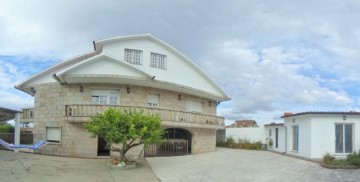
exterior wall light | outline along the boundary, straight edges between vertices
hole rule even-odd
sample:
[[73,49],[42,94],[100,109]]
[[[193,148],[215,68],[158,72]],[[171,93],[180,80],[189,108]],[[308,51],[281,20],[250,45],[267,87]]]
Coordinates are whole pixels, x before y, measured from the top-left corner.
[[179,94],[178,96],[178,100],[181,100],[182,95]]
[[211,101],[209,101],[209,108],[211,105]]
[[127,88],[127,92],[129,95],[130,91],[130,88],[128,86]]
[[342,115],[344,116],[342,117],[344,121],[348,118],[347,117],[346,115]]
[[84,86],[80,85],[80,92],[83,92],[83,87]]

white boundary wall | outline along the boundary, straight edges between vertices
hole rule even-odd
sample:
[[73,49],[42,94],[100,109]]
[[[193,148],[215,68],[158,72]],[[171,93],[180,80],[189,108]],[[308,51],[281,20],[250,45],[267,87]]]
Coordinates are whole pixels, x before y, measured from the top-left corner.
[[247,128],[226,128],[226,138],[232,137],[235,141],[237,144],[238,140],[239,139],[247,139],[253,142],[261,141],[262,143],[266,143],[266,139],[267,135],[265,131],[264,126],[259,126],[261,127]]

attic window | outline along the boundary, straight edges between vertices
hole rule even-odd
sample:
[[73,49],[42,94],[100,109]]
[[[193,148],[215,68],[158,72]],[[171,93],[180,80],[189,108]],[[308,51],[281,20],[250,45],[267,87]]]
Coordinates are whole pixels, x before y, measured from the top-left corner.
[[163,69],[167,69],[167,56],[165,55],[155,53],[151,53],[151,57],[150,64],[151,67]]
[[129,63],[134,64],[141,65],[142,63],[142,52],[141,50],[129,49],[125,49],[125,61]]

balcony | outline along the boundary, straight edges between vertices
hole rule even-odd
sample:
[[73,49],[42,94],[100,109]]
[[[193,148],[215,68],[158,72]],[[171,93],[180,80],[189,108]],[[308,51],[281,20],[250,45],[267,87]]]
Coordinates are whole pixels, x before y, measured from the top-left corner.
[[68,122],[89,122],[91,116],[94,116],[98,113],[102,113],[111,107],[116,109],[129,110],[142,111],[146,114],[159,115],[162,120],[162,124],[166,126],[189,127],[205,128],[222,129],[224,128],[224,117],[221,117],[212,115],[208,115],[200,113],[189,112],[176,110],[165,109],[161,109],[154,107],[148,107],[126,106],[120,106],[98,105],[65,105],[65,115],[64,120]]
[[34,109],[32,108],[23,108],[21,113],[20,114],[20,121],[23,122],[33,122],[34,116]]

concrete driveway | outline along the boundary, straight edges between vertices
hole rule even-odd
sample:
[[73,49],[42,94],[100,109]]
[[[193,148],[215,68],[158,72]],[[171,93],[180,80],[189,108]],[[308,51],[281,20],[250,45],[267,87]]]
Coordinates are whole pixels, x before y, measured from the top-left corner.
[[153,170],[160,180],[168,182],[173,181],[193,182],[226,181],[239,181],[243,182],[262,181],[282,181],[290,182],[297,181],[301,182],[310,181],[322,181],[326,182],[331,181],[342,181],[347,182],[354,181],[360,181],[360,170],[344,170],[340,169],[334,170],[322,168],[319,164],[266,151],[255,151],[232,149],[219,148],[214,152],[194,155],[171,157],[165,157],[147,158],[147,160]]
[[77,158],[59,157],[42,155],[18,153],[18,157],[25,162],[25,167],[29,169],[29,174],[21,165],[17,165],[13,170],[13,175],[10,171],[11,167],[18,163],[15,153],[8,151],[0,150],[0,181],[9,182],[17,181],[22,182],[70,182],[74,181],[79,182],[121,182],[125,181],[144,182],[154,182],[159,181],[147,163],[144,159],[139,160],[139,167],[135,169],[126,170],[110,169],[107,165],[108,159],[89,159]]

